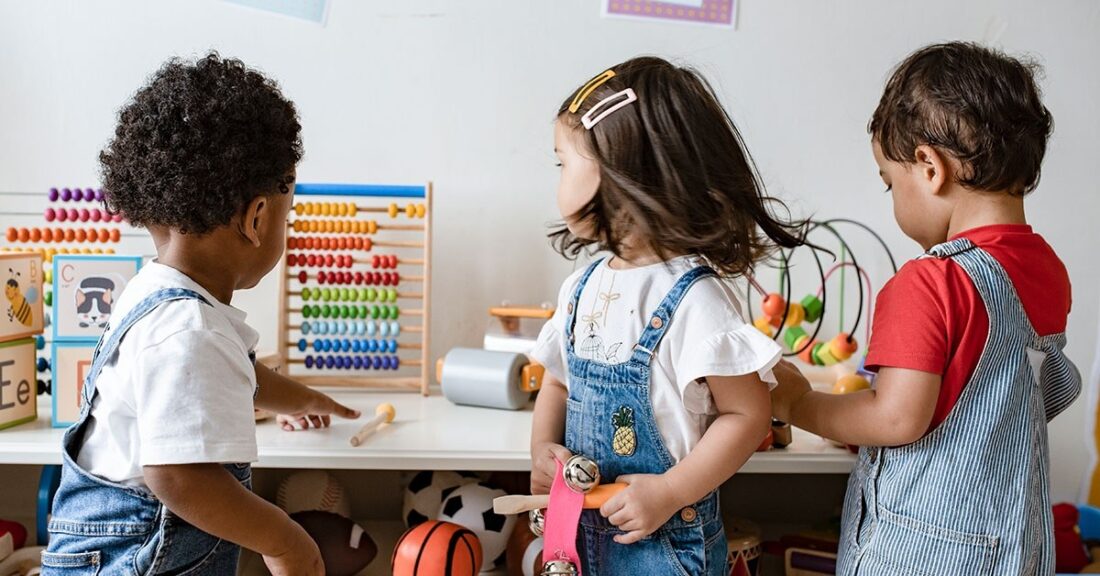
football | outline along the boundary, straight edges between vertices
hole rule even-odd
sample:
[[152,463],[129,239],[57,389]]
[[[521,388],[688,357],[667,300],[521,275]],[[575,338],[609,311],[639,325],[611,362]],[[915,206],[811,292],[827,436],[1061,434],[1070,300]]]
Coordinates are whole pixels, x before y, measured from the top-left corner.
[[480,478],[473,473],[448,471],[421,471],[414,475],[405,490],[403,502],[402,514],[406,527],[412,527],[427,520],[437,518],[443,500],[455,489],[463,485],[477,482]]
[[318,511],[307,511],[290,514],[291,518],[300,524],[317,544],[325,566],[325,571],[328,576],[353,576],[363,570],[377,555],[377,546],[367,533],[357,524],[349,519],[330,512]]
[[517,520],[515,515],[500,515],[493,512],[493,499],[507,494],[502,490],[494,489],[482,484],[464,484],[454,490],[444,499],[439,515],[440,520],[452,522],[468,529],[476,534],[481,544],[483,555],[482,572],[492,569],[499,561],[503,561],[508,541]]

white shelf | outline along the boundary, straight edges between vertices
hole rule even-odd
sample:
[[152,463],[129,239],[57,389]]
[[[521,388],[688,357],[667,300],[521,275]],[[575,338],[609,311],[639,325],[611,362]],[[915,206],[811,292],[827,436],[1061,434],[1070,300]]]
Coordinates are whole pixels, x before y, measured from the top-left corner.
[[[413,393],[360,392],[337,389],[326,391],[339,401],[359,410],[368,418],[380,402],[391,402],[396,408],[396,421],[372,436],[360,448],[351,447],[348,440],[359,428],[359,422],[335,419],[329,429],[290,432],[282,431],[272,419],[257,424],[259,459],[255,466],[261,468],[305,468],[324,469],[525,471],[530,469],[529,448],[531,410],[512,411],[456,406],[436,392],[427,398]],[[760,474],[848,474],[854,465],[855,456],[814,435],[795,428],[792,445],[784,449],[755,454],[739,473]],[[0,432],[0,464],[61,464],[60,447],[64,430],[50,427],[50,403],[39,400],[39,420]]]

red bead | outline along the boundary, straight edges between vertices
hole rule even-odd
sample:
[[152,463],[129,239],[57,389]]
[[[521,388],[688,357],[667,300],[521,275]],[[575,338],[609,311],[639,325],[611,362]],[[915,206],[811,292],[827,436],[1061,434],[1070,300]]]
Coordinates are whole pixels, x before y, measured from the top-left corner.
[[123,217],[121,213],[117,214],[113,214],[113,221],[116,222],[121,222],[123,221]]
[[46,209],[44,215],[47,222],[53,222],[57,217],[57,212],[51,207]]
[[393,272],[392,280],[392,284],[397,286],[400,282],[400,275],[397,271]]
[[56,212],[56,220],[60,222],[66,222],[68,219],[68,212],[64,209],[58,209]]
[[317,273],[317,280],[319,284],[326,284],[326,277],[324,272],[322,271],[321,271]]
[[86,222],[89,220],[90,216],[88,209],[84,208],[80,209],[79,216],[79,220],[82,222]]
[[396,255],[392,254],[389,257],[389,267],[394,270],[397,266],[398,260]]
[[772,317],[781,319],[786,309],[786,303],[782,297],[778,294],[773,293],[766,296],[762,303],[762,307],[764,314]]
[[374,268],[378,268],[380,265],[380,256],[378,255],[374,255],[371,260],[371,266]]
[[327,280],[329,284],[336,284],[338,281],[336,274],[332,271],[328,271],[326,274]]
[[15,242],[18,238],[18,230],[13,227],[7,229],[6,238],[8,242]]
[[68,210],[68,220],[76,222],[79,218],[79,213],[77,209],[73,208]]
[[372,272],[373,285],[382,285],[383,281],[383,274],[380,272]]
[[100,222],[104,215],[103,215],[102,211],[98,210],[99,209],[95,209],[91,211],[90,216],[92,222]]
[[316,255],[311,254],[307,257],[308,265],[311,266],[317,266],[321,264],[322,260]]
[[308,280],[308,276],[307,271],[303,270],[301,271],[300,271],[298,275],[298,279],[300,283],[306,283]]
[[326,254],[324,257],[324,265],[327,267],[332,267],[334,262],[334,258],[332,254]]
[[364,282],[364,274],[361,272],[355,272],[354,279],[355,277],[355,284],[358,285],[362,285]]
[[[297,265],[297,260],[296,255],[292,253],[288,253],[286,256],[287,265],[293,267]],[[304,271],[301,273],[304,274]]]
[[373,244],[373,243],[372,239],[368,237],[364,239],[364,243],[363,249],[368,252],[372,250]]
[[54,229],[54,241],[59,242],[63,241],[65,233],[63,229],[59,227]]
[[345,271],[342,276],[343,283],[346,284],[351,284],[353,280],[353,276],[351,272],[349,271]]

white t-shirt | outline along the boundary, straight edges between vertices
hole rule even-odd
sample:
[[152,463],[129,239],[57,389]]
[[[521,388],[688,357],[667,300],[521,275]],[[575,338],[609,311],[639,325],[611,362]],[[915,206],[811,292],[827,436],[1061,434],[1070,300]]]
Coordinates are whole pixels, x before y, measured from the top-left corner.
[[[651,363],[650,397],[659,430],[672,457],[677,461],[683,459],[697,443],[717,414],[708,386],[702,379],[708,376],[736,376],[755,373],[772,386],[776,382],[771,370],[781,358],[782,351],[778,345],[743,320],[738,299],[731,283],[712,276],[698,281],[690,288],[675,311]],[[698,257],[684,256],[663,263],[623,270],[611,269],[606,259],[593,271],[579,299],[575,329],[575,353],[580,357],[609,364],[616,364],[628,361],[652,315],[682,275],[703,262]],[[564,335],[568,305],[584,270],[580,269],[563,283],[559,296],[558,312],[545,324],[531,357],[553,376],[569,386]]]
[[129,485],[145,486],[142,465],[254,462],[257,458],[253,401],[256,384],[254,368],[250,355],[258,341],[258,333],[245,324],[245,313],[220,302],[194,281],[174,268],[154,262],[143,267],[117,300],[108,330],[113,329],[134,307],[152,293],[164,288],[186,288],[201,294],[211,305],[192,299],[165,302],[136,323],[124,337],[115,357],[107,361],[96,382],[97,396],[93,404],[84,444],[77,458],[78,465],[99,477]]

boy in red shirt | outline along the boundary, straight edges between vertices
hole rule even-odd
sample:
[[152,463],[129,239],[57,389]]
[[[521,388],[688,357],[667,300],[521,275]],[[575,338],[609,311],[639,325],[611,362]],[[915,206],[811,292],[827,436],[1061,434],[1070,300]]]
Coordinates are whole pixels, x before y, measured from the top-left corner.
[[924,256],[905,265],[880,293],[866,365],[878,373],[874,390],[840,396],[814,392],[795,367],[785,363],[775,369],[780,385],[772,394],[775,417],[844,443],[863,446],[846,495],[837,574],[1050,574],[1054,571],[1046,424],[1080,393],[1080,374],[1062,352],[1071,300],[1068,273],[1050,246],[1026,224],[1023,197],[1036,187],[1053,119],[1041,101],[1031,65],[974,44],[951,43],[926,47],[909,56],[894,73],[870,122],[874,156],[893,199],[898,226],[927,251]]

